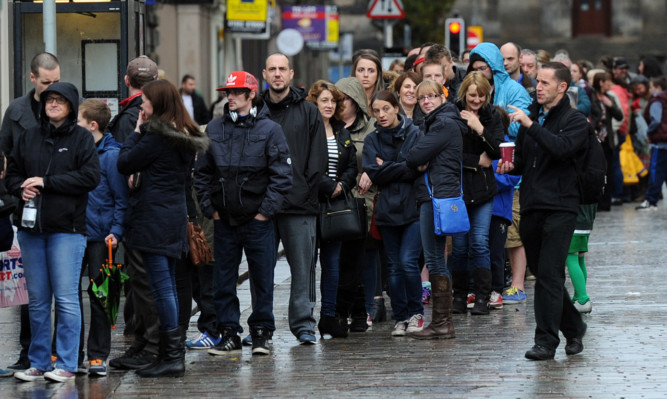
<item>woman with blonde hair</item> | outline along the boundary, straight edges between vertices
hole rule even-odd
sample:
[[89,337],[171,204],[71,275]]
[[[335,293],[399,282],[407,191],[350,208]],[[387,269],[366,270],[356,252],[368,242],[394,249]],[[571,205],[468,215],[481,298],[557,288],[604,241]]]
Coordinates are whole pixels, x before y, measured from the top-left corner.
[[489,313],[489,299],[494,305],[501,304],[500,293],[494,291],[492,299],[492,277],[490,265],[489,232],[493,207],[493,199],[498,190],[492,165],[492,161],[500,158],[499,144],[504,141],[504,130],[500,116],[491,103],[491,85],[481,72],[471,72],[463,81],[459,91],[459,99],[456,104],[467,125],[463,135],[463,192],[471,227],[467,234],[453,237],[451,258],[454,294],[453,313],[466,313],[469,279],[470,275],[474,276],[475,299],[471,315],[484,315]]
[[160,321],[160,351],[158,359],[147,367],[139,370],[137,374],[142,377],[182,376],[185,370],[184,359],[184,343],[178,324],[178,304],[175,279],[175,264],[182,254],[189,249],[186,233],[187,215],[185,194],[186,190],[186,180],[193,166],[196,153],[206,151],[209,142],[208,138],[190,118],[175,86],[167,80],[156,80],[145,85],[142,90],[142,105],[135,130],[125,141],[118,159],[118,169],[121,173],[133,176],[126,219],[125,245],[129,249],[139,251],[149,278]]
[[[330,201],[344,200],[356,183],[357,168],[356,149],[350,138],[350,134],[344,126],[343,117],[345,95],[335,86],[331,83],[320,79],[311,88],[308,94],[307,100],[316,105],[323,119],[327,138],[328,158],[328,167],[319,184],[319,199],[321,204]],[[322,272],[320,284],[321,298],[321,312],[318,328],[322,337],[347,338],[347,317],[344,323],[340,323],[336,316],[337,292],[338,288],[340,256],[342,241],[328,241],[319,239]]]
[[[432,80],[425,80],[418,85],[416,92],[420,107],[426,115],[423,129],[424,135],[410,151],[406,161],[408,167],[421,171],[426,171],[428,175],[428,183],[435,198],[449,198],[461,196],[461,161],[462,135],[465,129],[465,122],[461,119],[458,109],[451,102],[447,104],[442,85]],[[421,331],[412,332],[411,336],[418,339],[455,338],[455,331],[452,319],[452,293],[451,274],[447,266],[445,256],[446,236],[435,235],[433,207],[429,193],[425,186],[425,177],[420,175],[417,201],[419,209],[420,233],[425,262],[427,266],[431,283],[433,308],[431,323]]]

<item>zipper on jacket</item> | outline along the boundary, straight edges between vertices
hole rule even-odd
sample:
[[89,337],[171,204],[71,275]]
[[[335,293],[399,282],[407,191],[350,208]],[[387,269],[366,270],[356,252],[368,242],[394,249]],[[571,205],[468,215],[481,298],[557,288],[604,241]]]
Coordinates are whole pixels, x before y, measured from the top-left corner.
[[240,185],[238,193],[238,197],[240,205],[243,209],[244,206],[242,200],[242,189],[244,185],[248,180],[248,177],[246,176],[247,177],[243,177],[242,182]]
[[224,177],[220,177],[219,182],[221,186],[222,192],[223,206],[226,207],[226,198],[224,182],[225,181]]

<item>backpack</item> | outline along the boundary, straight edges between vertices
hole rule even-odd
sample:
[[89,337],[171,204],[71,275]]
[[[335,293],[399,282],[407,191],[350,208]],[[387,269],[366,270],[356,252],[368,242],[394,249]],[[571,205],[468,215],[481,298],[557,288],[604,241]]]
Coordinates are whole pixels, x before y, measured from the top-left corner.
[[[597,136],[591,124],[587,122],[587,140],[585,146],[572,159],[576,170],[578,186],[580,196],[579,203],[583,205],[592,204],[599,202],[605,194],[605,190],[607,183],[607,164],[602,145]],[[569,109],[560,119],[558,125],[558,131],[561,131],[565,126],[569,117],[572,112],[581,112],[575,109]]]

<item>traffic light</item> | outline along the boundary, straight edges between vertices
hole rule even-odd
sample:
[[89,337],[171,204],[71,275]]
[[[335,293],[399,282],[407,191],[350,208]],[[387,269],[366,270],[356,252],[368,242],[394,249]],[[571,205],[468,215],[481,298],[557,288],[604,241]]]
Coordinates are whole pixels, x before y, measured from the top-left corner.
[[445,44],[453,54],[453,56],[459,56],[466,47],[466,31],[465,20],[462,18],[447,18],[445,22]]

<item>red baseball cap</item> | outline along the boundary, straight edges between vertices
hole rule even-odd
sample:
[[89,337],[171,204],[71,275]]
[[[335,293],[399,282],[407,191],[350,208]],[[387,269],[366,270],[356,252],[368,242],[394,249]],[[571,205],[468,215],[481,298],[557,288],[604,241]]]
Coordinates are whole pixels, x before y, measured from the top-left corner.
[[247,72],[243,71],[233,71],[228,77],[226,83],[222,86],[216,89],[218,91],[222,91],[232,89],[248,89],[251,91],[258,91],[258,83],[255,77],[251,74]]

